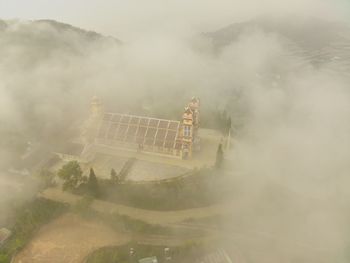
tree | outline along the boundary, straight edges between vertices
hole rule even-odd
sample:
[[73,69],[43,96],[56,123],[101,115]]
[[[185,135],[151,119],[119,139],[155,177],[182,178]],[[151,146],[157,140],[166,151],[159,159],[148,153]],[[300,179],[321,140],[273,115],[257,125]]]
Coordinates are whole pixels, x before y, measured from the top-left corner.
[[226,124],[226,135],[228,135],[230,131],[232,126],[232,122],[231,117],[228,117]]
[[218,169],[219,169],[223,166],[222,165],[224,159],[224,155],[222,147],[222,144],[220,143],[217,150],[216,159],[215,167]]
[[65,192],[66,190],[71,191],[77,188],[80,184],[84,182],[84,178],[82,175],[82,171],[80,166],[78,162],[76,161],[70,161],[61,168],[58,172],[58,176],[65,181],[64,182],[62,186],[62,188]]
[[111,171],[110,176],[111,174],[111,181],[113,182],[117,182],[118,181],[118,177],[116,172],[114,168],[112,168]]
[[93,168],[90,168],[89,179],[88,177],[87,187],[89,194],[95,197],[98,197],[100,193],[99,188],[98,181],[94,171]]
[[220,128],[224,135],[226,135],[227,127],[227,112],[228,111],[224,110],[220,113]]
[[44,189],[48,187],[51,187],[55,185],[54,177],[55,177],[54,173],[46,169],[42,169],[38,172],[37,177],[38,179],[40,184],[40,188]]
[[8,255],[2,254],[4,252],[0,252],[0,263],[4,263],[9,262],[11,261]]

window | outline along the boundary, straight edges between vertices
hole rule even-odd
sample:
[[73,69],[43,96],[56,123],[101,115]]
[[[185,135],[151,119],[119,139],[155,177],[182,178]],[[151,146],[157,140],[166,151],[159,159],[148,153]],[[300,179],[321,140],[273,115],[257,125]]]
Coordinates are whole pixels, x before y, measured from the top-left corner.
[[191,135],[191,126],[184,126],[184,136],[186,137],[190,137]]

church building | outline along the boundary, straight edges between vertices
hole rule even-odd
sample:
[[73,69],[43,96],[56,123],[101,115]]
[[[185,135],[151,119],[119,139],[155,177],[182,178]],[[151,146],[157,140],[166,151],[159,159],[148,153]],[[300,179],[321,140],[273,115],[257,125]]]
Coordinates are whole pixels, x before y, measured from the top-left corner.
[[200,150],[200,140],[198,136],[198,131],[200,123],[199,113],[200,107],[200,100],[194,97],[186,106],[181,120],[172,120],[118,113],[109,112],[105,111],[104,106],[98,98],[94,97],[91,102],[91,114],[84,131],[85,149],[92,145],[97,145],[113,149],[128,150],[185,159],[190,159],[195,151]]

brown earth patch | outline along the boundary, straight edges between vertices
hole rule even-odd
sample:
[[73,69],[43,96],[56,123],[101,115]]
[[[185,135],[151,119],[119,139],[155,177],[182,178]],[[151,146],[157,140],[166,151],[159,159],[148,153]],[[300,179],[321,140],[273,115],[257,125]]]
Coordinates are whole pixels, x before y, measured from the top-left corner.
[[120,245],[127,243],[129,239],[126,234],[116,232],[111,228],[96,220],[88,220],[74,214],[68,213],[41,228],[26,247],[16,256],[14,263],[30,263],[34,262],[39,263],[80,263],[91,252],[100,247]]

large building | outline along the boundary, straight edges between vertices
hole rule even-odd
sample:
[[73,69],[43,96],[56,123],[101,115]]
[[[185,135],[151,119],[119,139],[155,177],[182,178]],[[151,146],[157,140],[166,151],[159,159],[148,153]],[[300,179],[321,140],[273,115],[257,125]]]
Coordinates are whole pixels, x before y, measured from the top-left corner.
[[181,120],[171,120],[109,112],[105,111],[104,106],[97,97],[94,97],[91,103],[91,114],[84,133],[86,148],[90,145],[97,145],[111,148],[129,150],[153,154],[162,155],[185,159],[191,158],[194,151],[199,150],[200,141],[198,135],[199,123],[200,125],[199,112],[200,102],[198,98],[193,98],[185,108],[183,115]]

